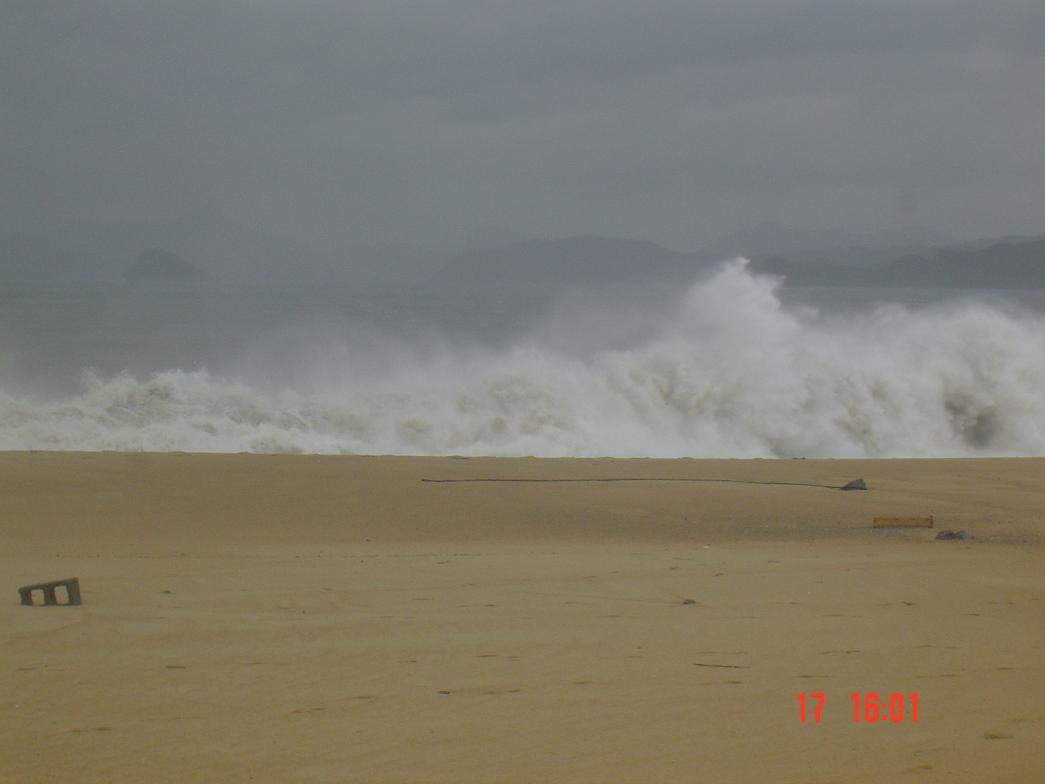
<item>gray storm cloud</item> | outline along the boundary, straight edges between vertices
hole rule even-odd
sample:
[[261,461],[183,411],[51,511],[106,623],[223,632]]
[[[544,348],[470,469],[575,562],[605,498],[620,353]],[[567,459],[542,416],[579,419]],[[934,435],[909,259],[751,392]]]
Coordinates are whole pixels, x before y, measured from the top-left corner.
[[645,237],[678,247],[695,247],[722,233],[763,219],[866,231],[898,219],[897,193],[916,197],[918,221],[957,235],[1036,231],[1045,176],[1039,129],[1045,127],[1045,6],[1037,2],[577,2],[371,2],[73,3],[5,2],[0,9],[0,137],[7,166],[0,188],[0,233],[38,231],[59,223],[130,220],[175,215],[208,203],[233,216],[330,247],[353,241],[451,242],[484,222],[542,235],[588,232]]

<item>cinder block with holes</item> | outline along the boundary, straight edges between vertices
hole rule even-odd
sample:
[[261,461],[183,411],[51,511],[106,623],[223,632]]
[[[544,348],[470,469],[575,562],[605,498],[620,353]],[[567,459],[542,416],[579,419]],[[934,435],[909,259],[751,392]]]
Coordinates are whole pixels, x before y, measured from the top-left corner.
[[[31,606],[66,606],[81,605],[82,601],[78,577],[23,586],[18,589],[22,605]],[[42,597],[42,603],[38,604],[34,600],[34,592],[39,592]],[[58,589],[64,589],[65,601],[59,601]]]

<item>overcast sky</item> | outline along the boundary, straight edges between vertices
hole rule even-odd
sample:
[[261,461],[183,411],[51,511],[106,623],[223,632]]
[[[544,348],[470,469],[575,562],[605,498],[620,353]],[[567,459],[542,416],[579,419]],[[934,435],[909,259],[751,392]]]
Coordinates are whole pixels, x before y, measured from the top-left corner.
[[34,231],[70,221],[165,219],[210,204],[231,217],[300,237],[321,249],[352,241],[454,242],[483,223],[538,235],[601,233],[656,240],[681,250],[701,246],[734,229],[764,220],[861,231],[916,222],[961,237],[1045,230],[1045,1],[874,0],[794,1],[397,0],[306,2],[0,0],[0,231]]

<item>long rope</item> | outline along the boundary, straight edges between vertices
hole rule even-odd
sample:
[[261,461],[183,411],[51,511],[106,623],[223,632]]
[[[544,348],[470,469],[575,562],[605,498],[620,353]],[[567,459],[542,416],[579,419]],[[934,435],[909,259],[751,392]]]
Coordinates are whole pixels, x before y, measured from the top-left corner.
[[844,490],[844,486],[795,482],[765,481],[730,479],[687,478],[673,478],[625,477],[623,478],[574,478],[570,479],[520,478],[475,478],[453,479],[437,479],[423,478],[419,481],[430,483],[581,483],[604,482],[675,482],[732,483],[766,485],[779,485],[824,488]]

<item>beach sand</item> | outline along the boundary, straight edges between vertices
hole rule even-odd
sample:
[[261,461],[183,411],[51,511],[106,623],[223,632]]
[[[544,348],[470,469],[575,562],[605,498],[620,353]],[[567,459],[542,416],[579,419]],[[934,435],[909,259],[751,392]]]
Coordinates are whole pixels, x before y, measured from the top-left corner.
[[[0,781],[7,782],[736,782],[1040,782],[1045,775],[1045,459],[893,460],[595,460],[80,453],[0,453],[0,712]],[[53,608],[19,606],[18,585],[78,575],[84,606]],[[904,694],[905,721],[854,722],[852,693]],[[433,483],[421,479],[613,479],[699,478],[735,481],[519,482]],[[935,515],[934,529],[871,529],[875,515]],[[800,721],[799,693],[826,695],[820,723]],[[971,541],[933,541],[943,528],[969,530]],[[867,492],[830,489],[857,477],[867,480]],[[918,723],[910,722],[910,694],[918,694]]]

